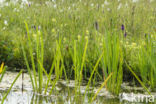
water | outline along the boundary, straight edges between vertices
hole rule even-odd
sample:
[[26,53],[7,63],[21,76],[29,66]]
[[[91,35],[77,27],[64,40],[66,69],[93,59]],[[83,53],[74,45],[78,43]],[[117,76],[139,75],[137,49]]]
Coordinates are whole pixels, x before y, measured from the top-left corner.
[[[7,97],[4,103],[5,104],[84,104],[82,103],[88,104],[90,99],[92,98],[97,91],[99,87],[100,86],[92,87],[88,88],[91,89],[90,91],[84,99],[84,103],[82,99],[86,87],[84,82],[82,86],[80,86],[80,94],[76,94],[75,89],[75,84],[74,80],[67,81],[63,80],[60,79],[57,83],[54,90],[53,91],[52,95],[49,96],[47,92],[46,96],[45,94],[42,94],[34,93],[32,90],[31,82],[28,74],[26,73],[24,74],[23,83],[22,80],[22,76],[20,76],[14,85],[11,91]],[[141,96],[141,95],[146,97],[146,95],[148,96],[148,94],[141,94],[139,90],[144,90],[140,87],[137,87],[133,88],[129,86],[127,85],[129,84],[124,84],[122,85],[123,91],[120,95],[116,97],[114,96],[104,88],[102,89],[93,103],[94,104],[144,104],[145,101],[141,103],[133,103],[134,97],[136,97]],[[0,84],[0,103],[2,98],[4,96],[14,79],[18,73],[10,72],[6,72],[2,81]],[[156,93],[152,93],[152,96],[153,94],[156,98]],[[24,90],[22,92],[22,82]],[[138,93],[132,93],[132,89],[134,91]],[[43,80],[46,80],[45,76]],[[48,91],[49,92],[50,88]],[[129,89],[129,93],[128,91]]]
[[[5,104],[32,104],[36,103],[45,104],[67,104],[74,104],[72,103],[78,104],[82,104],[83,102],[82,100],[84,91],[85,91],[86,86],[80,86],[80,94],[75,95],[75,82],[72,80],[70,80],[67,84],[67,81],[61,80],[58,81],[53,92],[50,96],[47,93],[46,95],[35,93],[32,91],[31,82],[28,74],[26,73],[25,72],[23,82],[22,80],[22,76],[20,76],[14,85],[12,89],[4,103]],[[101,104],[106,103],[113,104],[117,104],[119,103],[119,99],[116,98],[104,88],[103,88],[100,93],[99,93],[97,98],[93,103],[97,104],[97,103]],[[14,78],[16,77],[17,73],[10,72],[6,72],[2,81],[0,84],[0,97],[2,100],[2,98],[5,94],[10,86]],[[98,90],[98,86],[96,89],[96,87],[94,88],[89,88],[92,89],[92,93],[88,93],[88,97],[87,95],[84,100],[86,104],[88,103],[90,98],[92,98],[91,96],[95,95],[93,94]],[[24,87],[24,89],[22,92],[22,82]],[[44,79],[45,80],[46,80],[45,76]],[[1,103],[1,100],[0,101]]]

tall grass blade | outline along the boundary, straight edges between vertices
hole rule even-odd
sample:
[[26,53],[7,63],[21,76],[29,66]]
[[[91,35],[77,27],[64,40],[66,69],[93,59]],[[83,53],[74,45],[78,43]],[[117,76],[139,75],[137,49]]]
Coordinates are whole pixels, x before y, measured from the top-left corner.
[[14,80],[7,92],[4,96],[2,100],[1,104],[3,104],[7,96],[11,90],[14,84],[19,77],[22,73],[22,70],[21,70]]
[[111,73],[102,84],[101,86],[96,93],[92,99],[91,102],[92,103],[95,99],[97,95],[106,84],[109,79],[110,79],[113,74],[114,73]]
[[150,96],[151,94],[151,93],[148,89],[139,78],[130,67],[126,62],[125,62],[128,68],[131,72],[141,85],[148,93]]

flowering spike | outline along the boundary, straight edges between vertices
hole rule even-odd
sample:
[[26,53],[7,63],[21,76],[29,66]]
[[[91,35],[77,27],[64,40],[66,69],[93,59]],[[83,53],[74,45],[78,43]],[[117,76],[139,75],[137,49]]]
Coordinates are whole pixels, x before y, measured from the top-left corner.
[[127,32],[125,32],[124,35],[125,38],[127,36]]
[[122,23],[121,30],[124,31],[125,29],[125,28],[123,24]]

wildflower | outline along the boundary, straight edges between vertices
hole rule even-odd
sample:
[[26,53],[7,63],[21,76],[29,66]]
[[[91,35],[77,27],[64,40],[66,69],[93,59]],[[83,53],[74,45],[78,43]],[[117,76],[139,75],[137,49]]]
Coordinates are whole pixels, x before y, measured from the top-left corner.
[[126,3],[125,6],[128,7],[128,3]]
[[107,11],[110,11],[112,9],[108,8],[107,7]]
[[88,36],[85,36],[85,39],[88,40]]
[[36,26],[34,25],[31,27],[34,28],[36,31]]
[[32,4],[28,3],[28,7],[32,6],[30,5]]
[[56,8],[58,6],[56,4],[52,7]]
[[117,9],[119,10],[121,8],[122,4],[121,3],[119,4]]
[[2,63],[0,69],[0,75],[2,73],[4,65],[4,63]]
[[52,31],[54,34],[56,32],[54,28],[53,27]]
[[108,5],[110,4],[106,1],[108,0],[105,0],[104,4],[107,5]]
[[66,38],[64,37],[63,39],[65,43],[66,39]]
[[123,42],[121,39],[120,43],[122,44]]
[[124,31],[125,29],[124,25],[122,23],[121,28],[121,30]]
[[72,8],[69,6],[68,9],[69,10]]
[[127,35],[126,31],[124,34],[124,37],[128,36]]
[[38,30],[42,29],[41,28],[40,24],[38,27]]
[[134,3],[139,1],[137,0],[132,0],[133,3],[134,1]]
[[33,52],[33,56],[35,56],[35,54],[37,53]]
[[129,44],[128,40],[127,42],[126,40],[126,44]]
[[4,22],[5,25],[8,25],[8,23],[6,19]]
[[100,43],[100,47],[101,46],[104,44]]
[[75,7],[75,4],[71,5],[74,7]]
[[92,2],[91,6],[93,7],[94,5]]
[[79,34],[78,36],[78,40],[80,40],[81,36]]
[[136,43],[132,43],[131,45],[132,47],[136,47]]
[[52,18],[52,22],[56,22],[56,19],[54,18]]
[[0,16],[1,18],[1,13]]
[[52,0],[52,2],[56,2],[56,0]]
[[89,35],[89,31],[87,30],[86,29],[86,34]]

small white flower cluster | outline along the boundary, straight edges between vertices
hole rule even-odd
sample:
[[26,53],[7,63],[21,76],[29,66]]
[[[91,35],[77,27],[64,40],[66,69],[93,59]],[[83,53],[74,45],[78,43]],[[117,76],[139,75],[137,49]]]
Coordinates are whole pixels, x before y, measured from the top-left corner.
[[7,25],[8,25],[8,24],[7,20],[4,20],[4,24]]

